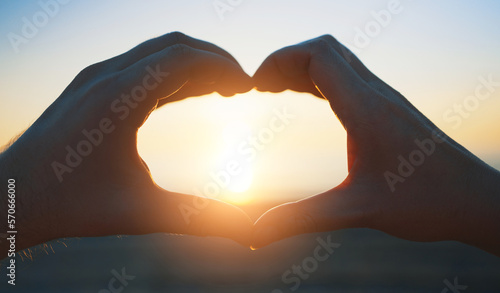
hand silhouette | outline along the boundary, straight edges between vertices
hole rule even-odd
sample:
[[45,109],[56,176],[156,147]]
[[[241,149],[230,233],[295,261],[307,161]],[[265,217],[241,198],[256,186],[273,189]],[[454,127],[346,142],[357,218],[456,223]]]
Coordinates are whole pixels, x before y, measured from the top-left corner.
[[299,92],[307,92],[327,100],[347,132],[348,176],[340,185],[324,193],[295,202],[279,206],[265,213],[255,224],[253,246],[257,248],[293,235],[355,227],[366,227],[380,230],[398,237],[418,241],[456,240],[480,247],[493,253],[500,254],[500,174],[443,133],[398,92],[371,73],[351,52],[331,36],[324,36],[279,50],[268,57],[253,76],[257,89],[261,91],[280,92],[288,89]]
[[[277,51],[265,60],[252,79],[246,75],[233,57],[219,47],[178,33],[172,33],[144,43],[126,53],[84,69],[61,95],[17,141],[0,155],[0,175],[17,178],[17,228],[25,232],[16,240],[18,250],[56,238],[166,232],[206,236],[210,235],[227,237],[245,245],[261,247],[278,240],[298,234],[356,227],[374,228],[402,238],[419,241],[458,240],[500,255],[500,179],[500,174],[444,134],[400,94],[375,76],[351,53],[331,36],[325,36]],[[216,91],[225,96],[249,91],[254,84],[261,91],[280,92],[289,89],[327,99],[347,132],[348,168],[349,174],[342,184],[324,193],[293,203],[282,205],[268,211],[254,224],[252,241],[252,224],[248,216],[238,208],[218,201],[169,192],[157,186],[151,178],[148,168],[138,154],[136,145],[137,131],[154,109],[163,104]],[[2,193],[0,203],[2,212],[8,209],[8,196]],[[196,211],[183,211],[182,206],[199,207]],[[0,248],[7,248],[4,241]]]
[[[238,208],[222,202],[169,192],[157,186],[151,177],[147,167],[137,152],[136,142],[138,129],[157,106],[189,97],[204,95],[216,91],[225,96],[248,91],[253,87],[253,83],[230,54],[216,46],[178,33],[172,33],[148,41],[117,57],[88,67],[80,73],[62,94],[16,142],[0,155],[2,175],[17,178],[17,228],[20,232],[16,244],[18,250],[56,238],[77,236],[81,237],[120,234],[142,234],[158,232],[221,236],[231,238],[245,245],[249,245],[252,223],[248,216]],[[2,213],[7,210],[7,194],[1,197]],[[181,204],[199,209],[182,213]],[[7,242],[2,242],[3,250]]]

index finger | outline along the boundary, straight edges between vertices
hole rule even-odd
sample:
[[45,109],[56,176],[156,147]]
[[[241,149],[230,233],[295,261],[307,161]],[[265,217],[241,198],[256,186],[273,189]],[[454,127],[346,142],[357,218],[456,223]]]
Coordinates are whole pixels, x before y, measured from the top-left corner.
[[[125,92],[125,98],[132,102],[133,121],[135,128],[143,124],[145,118],[157,104],[158,100],[169,97],[175,94],[189,82],[191,86],[195,85],[198,89],[198,94],[207,94],[217,91],[224,91],[228,96],[249,91],[254,86],[251,78],[236,64],[230,60],[218,54],[196,49],[185,45],[179,44],[167,48],[145,58],[115,75],[112,82]],[[176,99],[187,98],[176,96]]]
[[223,49],[212,43],[197,39],[176,31],[164,35],[147,41],[120,55],[112,59],[117,69],[122,70],[149,56],[158,52],[170,46],[178,44],[186,45],[193,48],[218,54],[228,59],[238,65],[239,65],[236,59],[229,53]]
[[328,100],[332,108],[345,127],[356,122],[356,116],[367,115],[371,110],[372,99],[378,95],[371,88],[328,41],[320,37],[300,44],[284,48],[270,55],[262,64],[253,77],[257,90],[279,92],[289,89],[301,92],[308,92]]

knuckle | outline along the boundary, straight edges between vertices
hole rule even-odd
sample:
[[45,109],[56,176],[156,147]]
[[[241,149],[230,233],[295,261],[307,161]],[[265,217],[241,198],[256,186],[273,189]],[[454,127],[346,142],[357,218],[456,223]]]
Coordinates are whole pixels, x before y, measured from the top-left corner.
[[333,47],[331,41],[327,40],[326,38],[320,37],[321,38],[314,39],[313,42],[310,43],[311,48],[314,51],[322,53],[330,51],[332,48]]
[[339,53],[340,54],[348,54],[347,50],[336,38],[331,35],[327,34],[325,34],[313,40],[312,44],[312,47],[320,52],[324,52],[333,50]]
[[326,41],[331,44],[337,44],[338,42],[338,40],[336,38],[329,34],[325,34],[321,36],[317,39],[320,39]]
[[78,79],[81,80],[86,80],[90,78],[97,76],[95,75],[100,75],[104,70],[105,66],[106,66],[104,62],[98,62],[100,63],[93,64],[88,66],[81,71],[77,76]]
[[312,40],[309,44],[311,48],[314,51],[324,52],[329,50],[334,46],[336,42],[335,38],[329,35],[324,35],[322,36]]
[[78,90],[84,88],[93,88],[95,84],[101,84],[103,79],[107,80],[109,73],[106,69],[109,66],[105,61],[88,66],[79,72],[68,87],[68,89],[73,90]]
[[168,34],[169,39],[170,37],[174,42],[175,43],[182,43],[187,37],[184,33],[177,31],[175,31]]

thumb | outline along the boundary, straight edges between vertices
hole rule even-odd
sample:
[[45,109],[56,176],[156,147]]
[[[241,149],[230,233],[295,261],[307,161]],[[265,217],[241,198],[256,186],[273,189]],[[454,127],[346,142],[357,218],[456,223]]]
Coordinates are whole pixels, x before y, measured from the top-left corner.
[[356,196],[345,189],[338,187],[324,193],[295,202],[281,205],[271,209],[262,215],[255,223],[252,240],[252,248],[257,249],[268,245],[276,241],[289,237],[306,233],[311,233],[322,232],[346,228],[363,227],[364,217],[362,206]]
[[245,246],[250,246],[251,235],[253,224],[251,220],[247,214],[237,207],[217,200],[201,197],[170,192],[159,188],[152,201],[146,204],[149,211],[146,218],[142,217],[142,230],[140,234],[161,232],[199,236],[217,236],[231,239]]

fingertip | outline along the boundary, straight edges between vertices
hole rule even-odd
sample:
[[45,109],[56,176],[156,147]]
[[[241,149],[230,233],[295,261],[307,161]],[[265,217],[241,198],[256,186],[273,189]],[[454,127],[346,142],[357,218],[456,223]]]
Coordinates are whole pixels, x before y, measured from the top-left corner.
[[237,93],[244,93],[248,92],[254,88],[254,82],[252,78],[248,75],[245,73],[244,79],[243,77],[239,90],[238,89]]
[[315,223],[317,219],[309,212],[311,212],[306,206],[306,201],[297,202],[284,204],[273,208],[262,215],[256,222],[253,229],[251,246],[255,249],[261,248],[277,241],[290,237],[306,233],[310,233],[319,232],[316,223]]
[[230,238],[243,246],[247,247],[251,247],[252,235],[253,223],[248,215],[240,209],[236,207],[233,208],[238,209],[239,217],[240,221],[238,222],[232,223],[231,231],[230,235],[234,236]]
[[299,46],[292,46],[290,47],[286,47],[273,53],[264,60],[254,75],[253,78],[256,89],[263,92],[274,92],[272,93],[282,92],[288,89],[300,92],[310,92],[310,88],[312,84],[308,71],[310,56],[309,52]]
[[266,246],[272,243],[293,235],[294,233],[289,231],[293,229],[293,225],[290,221],[290,215],[294,214],[292,211],[290,214],[290,204],[285,204],[273,208],[263,214],[254,224],[252,232],[252,241],[251,245],[252,249],[258,249]]
[[234,65],[225,72],[219,83],[217,92],[222,95],[226,97],[232,96],[236,94],[240,94],[245,93],[253,89],[254,83],[251,77],[247,74],[238,66]]
[[254,87],[259,91],[264,92],[269,91],[272,87],[273,80],[281,77],[274,69],[269,62],[268,59],[263,62],[253,76],[252,79]]

